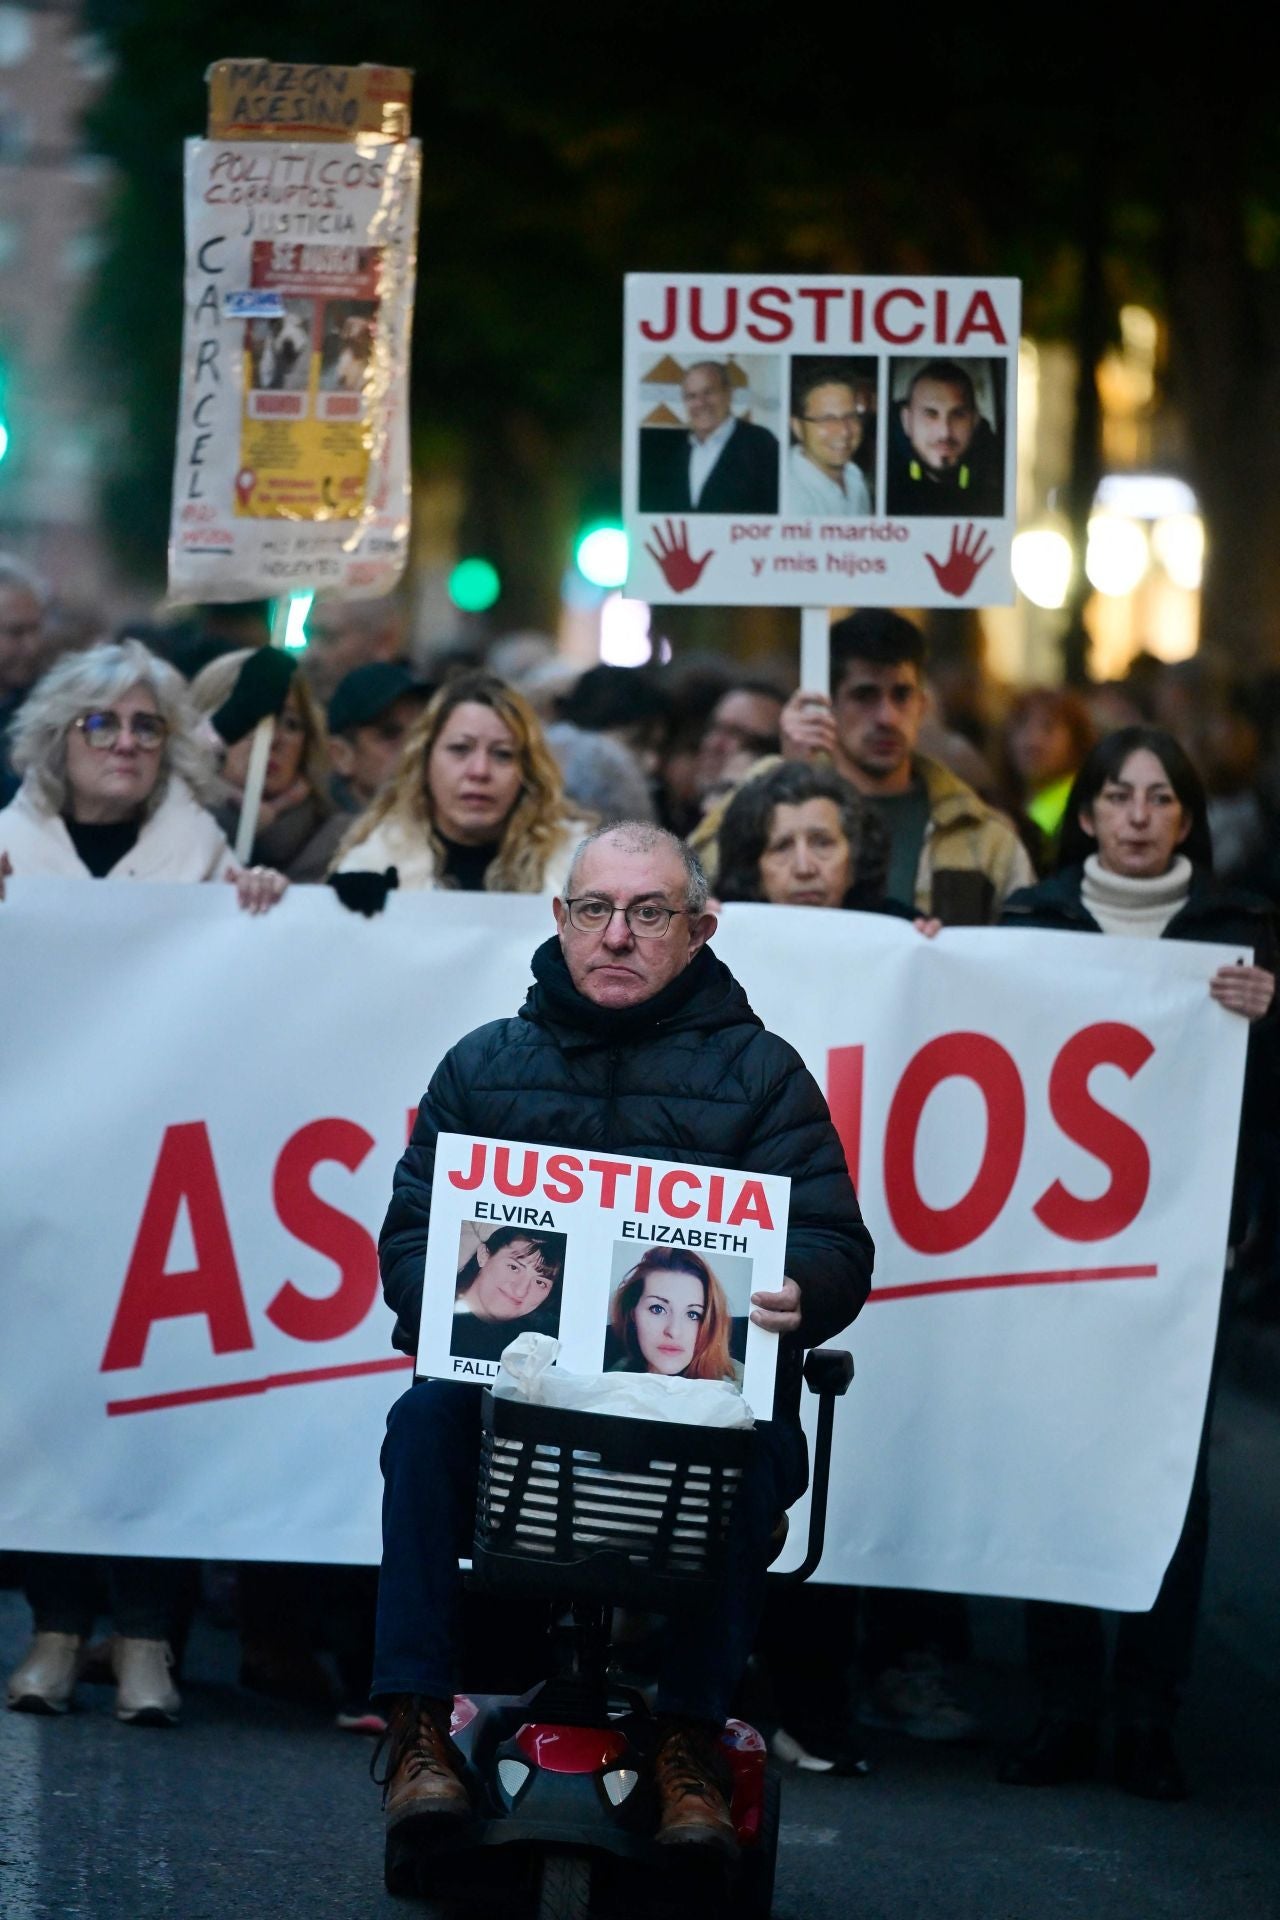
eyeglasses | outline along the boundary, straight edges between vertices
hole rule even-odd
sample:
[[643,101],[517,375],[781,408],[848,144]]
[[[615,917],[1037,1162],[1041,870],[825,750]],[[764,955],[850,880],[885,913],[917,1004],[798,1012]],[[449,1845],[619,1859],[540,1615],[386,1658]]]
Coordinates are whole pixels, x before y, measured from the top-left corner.
[[564,902],[570,923],[575,930],[585,933],[602,932],[610,925],[615,914],[621,913],[630,932],[638,939],[656,939],[666,935],[673,917],[685,913],[687,909],[673,909],[652,901],[643,901],[624,907],[596,897],[581,897]]
[[124,721],[114,710],[92,710],[77,718],[74,724],[91,747],[107,752],[116,746],[123,730],[127,732],[141,751],[156,751],[163,745],[168,733],[168,724],[160,715],[143,712],[128,716]]
[[862,420],[863,414],[859,410],[841,414],[804,415],[800,417],[807,423],[826,427],[851,427]]

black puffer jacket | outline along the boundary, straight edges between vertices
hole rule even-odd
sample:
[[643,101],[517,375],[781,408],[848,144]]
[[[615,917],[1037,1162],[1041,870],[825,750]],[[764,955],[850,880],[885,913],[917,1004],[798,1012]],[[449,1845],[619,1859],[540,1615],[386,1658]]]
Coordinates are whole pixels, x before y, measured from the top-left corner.
[[436,1136],[451,1132],[791,1176],[787,1269],[803,1292],[802,1343],[812,1346],[832,1337],[854,1318],[868,1295],[874,1253],[824,1099],[793,1047],[764,1028],[735,979],[708,947],[656,997],[631,1010],[604,1010],[576,992],[554,938],[533,956],[534,984],[518,1017],[491,1022],[463,1037],[442,1060],[422,1101],[409,1146],[397,1168],[379,1250],[385,1297],[397,1315],[394,1344],[413,1352],[418,1335]]

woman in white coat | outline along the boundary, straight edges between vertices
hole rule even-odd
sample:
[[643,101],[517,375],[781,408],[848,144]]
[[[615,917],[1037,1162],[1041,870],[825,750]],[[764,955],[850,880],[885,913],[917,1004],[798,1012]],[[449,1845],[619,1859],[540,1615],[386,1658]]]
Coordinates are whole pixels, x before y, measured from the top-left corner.
[[[406,740],[396,772],[383,793],[349,831],[331,871],[341,898],[367,912],[383,904],[387,886],[555,894],[565,881],[574,849],[591,824],[566,813],[561,776],[536,716],[522,696],[489,672],[470,672],[450,680],[437,693]],[[341,884],[346,875],[372,884],[354,888]]]
[[0,899],[4,873],[160,881],[233,880],[242,906],[254,912],[267,908],[285,891],[285,879],[267,868],[240,869],[222,831],[203,803],[214,791],[212,766],[181,676],[137,640],[125,640],[65,656],[42,678],[23,706],[11,736],[11,758],[23,781],[17,795],[0,813]]
[[[100,645],[58,661],[28,697],[13,730],[11,759],[23,778],[19,793],[0,813],[0,899],[6,874],[150,881],[232,881],[246,910],[261,912],[281,896],[287,883],[277,872],[239,869],[221,830],[200,802],[210,787],[211,769],[181,677],[136,640]],[[58,1715],[69,1708],[103,1590],[108,1598],[116,1630],[111,1646],[118,1718],[136,1725],[171,1725],[178,1719],[180,1699],[172,1677],[171,1644],[189,1577],[185,1563],[170,1560],[37,1554],[26,1557],[25,1584],[36,1627],[31,1645],[7,1681],[7,1705],[16,1710]]]

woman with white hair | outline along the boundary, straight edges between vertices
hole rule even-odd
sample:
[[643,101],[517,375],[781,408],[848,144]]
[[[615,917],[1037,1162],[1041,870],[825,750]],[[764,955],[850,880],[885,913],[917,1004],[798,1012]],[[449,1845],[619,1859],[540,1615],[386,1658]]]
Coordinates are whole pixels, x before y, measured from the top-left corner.
[[58,661],[34,688],[14,725],[12,759],[23,780],[17,796],[0,813],[0,889],[4,872],[153,881],[234,880],[242,907],[262,912],[281,896],[287,883],[281,875],[264,868],[242,870],[235,862],[225,836],[203,803],[214,792],[209,757],[199,738],[199,724],[180,675],[136,640],[98,645]]
[[[14,731],[13,756],[23,782],[15,799],[0,812],[0,899],[5,873],[142,881],[233,880],[243,908],[262,912],[279,898],[288,883],[277,872],[239,869],[219,827],[200,802],[210,785],[209,765],[181,677],[135,640],[100,645],[60,660],[35,687],[22,708]],[[19,1711],[66,1713],[86,1658],[86,1648],[104,1583],[117,1631],[111,1645],[118,1719],[135,1725],[173,1725],[180,1711],[171,1647],[190,1573],[181,1561],[37,1554],[26,1557],[25,1586],[34,1617],[34,1640],[7,1682],[7,1705]]]

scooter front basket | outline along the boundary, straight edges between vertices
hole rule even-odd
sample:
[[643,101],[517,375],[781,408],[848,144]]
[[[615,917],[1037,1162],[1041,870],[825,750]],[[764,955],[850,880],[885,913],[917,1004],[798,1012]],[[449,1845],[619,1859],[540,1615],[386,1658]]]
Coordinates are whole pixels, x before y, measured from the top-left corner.
[[709,1588],[723,1571],[733,1505],[755,1436],[750,1429],[714,1429],[537,1406],[485,1394],[473,1567],[482,1583],[493,1586],[512,1584],[583,1598],[625,1597],[629,1604],[667,1608],[694,1600],[700,1588]]

